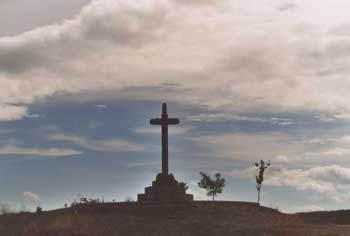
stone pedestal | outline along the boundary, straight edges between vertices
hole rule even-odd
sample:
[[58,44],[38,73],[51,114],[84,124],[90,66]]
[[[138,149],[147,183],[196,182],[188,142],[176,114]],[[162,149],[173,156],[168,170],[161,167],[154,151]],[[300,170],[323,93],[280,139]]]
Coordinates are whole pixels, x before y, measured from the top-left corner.
[[186,190],[183,184],[176,181],[172,174],[165,174],[159,173],[156,178],[156,180],[152,182],[152,186],[145,188],[145,194],[138,194],[138,202],[149,202],[172,201],[182,201],[180,202],[189,201],[193,201],[193,195],[190,194],[186,194]]

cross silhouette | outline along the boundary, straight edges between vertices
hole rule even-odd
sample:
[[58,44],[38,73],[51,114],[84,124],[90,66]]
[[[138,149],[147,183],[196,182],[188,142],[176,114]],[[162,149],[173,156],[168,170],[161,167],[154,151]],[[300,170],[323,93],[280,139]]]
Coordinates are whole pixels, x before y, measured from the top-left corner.
[[161,118],[150,119],[150,124],[153,125],[159,125],[161,126],[162,140],[162,174],[164,174],[168,175],[168,125],[175,125],[180,123],[179,119],[175,118],[168,118],[167,109],[167,104],[163,102],[162,107],[162,111]]

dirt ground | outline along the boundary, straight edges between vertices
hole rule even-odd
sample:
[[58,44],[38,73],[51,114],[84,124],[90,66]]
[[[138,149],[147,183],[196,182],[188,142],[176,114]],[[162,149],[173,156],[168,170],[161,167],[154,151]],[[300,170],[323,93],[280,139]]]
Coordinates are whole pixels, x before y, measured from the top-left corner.
[[0,235],[9,236],[85,236],[149,235],[155,236],[190,235],[205,235],[266,236],[350,236],[350,211],[344,211],[292,214],[284,214],[270,208],[260,207],[253,203],[233,202],[193,202],[188,204],[168,203],[160,204],[114,203],[83,205],[77,207],[44,212],[40,214],[26,213],[4,215],[0,217]]

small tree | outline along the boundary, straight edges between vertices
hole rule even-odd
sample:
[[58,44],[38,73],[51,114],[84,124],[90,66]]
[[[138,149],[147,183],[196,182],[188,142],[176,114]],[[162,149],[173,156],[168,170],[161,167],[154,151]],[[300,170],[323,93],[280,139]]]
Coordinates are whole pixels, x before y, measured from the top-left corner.
[[36,210],[36,214],[41,214],[42,212],[42,208],[39,206],[37,206]]
[[185,190],[185,191],[189,189],[188,188],[187,183],[183,182],[181,182],[180,181],[179,186]]
[[271,164],[269,160],[268,163],[265,163],[262,159],[259,164],[257,161],[255,164],[256,167],[258,167],[259,173],[256,177],[256,188],[258,192],[258,203],[260,206],[260,194],[262,185],[264,178],[264,172]]
[[221,175],[220,173],[216,173],[215,176],[215,180],[212,180],[210,176],[202,172],[200,172],[201,178],[200,182],[198,182],[198,186],[201,188],[202,188],[206,189],[207,193],[207,196],[212,196],[214,202],[216,195],[222,193],[225,186],[225,179],[221,177]]

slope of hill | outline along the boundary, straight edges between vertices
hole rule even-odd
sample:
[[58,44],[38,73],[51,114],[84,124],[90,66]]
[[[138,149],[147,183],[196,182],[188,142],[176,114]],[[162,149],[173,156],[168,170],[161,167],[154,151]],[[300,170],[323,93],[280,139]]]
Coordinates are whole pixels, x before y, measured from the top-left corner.
[[80,236],[125,235],[219,235],[252,236],[258,235],[265,236],[346,236],[350,235],[350,215],[348,211],[294,214],[284,214],[270,208],[260,207],[253,203],[237,202],[195,202],[186,204],[150,204],[140,205],[136,203],[109,203],[77,206],[72,208],[62,209],[35,214],[26,213],[5,215],[0,217],[0,235],[13,236]]

